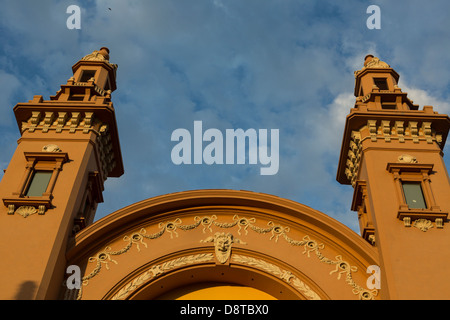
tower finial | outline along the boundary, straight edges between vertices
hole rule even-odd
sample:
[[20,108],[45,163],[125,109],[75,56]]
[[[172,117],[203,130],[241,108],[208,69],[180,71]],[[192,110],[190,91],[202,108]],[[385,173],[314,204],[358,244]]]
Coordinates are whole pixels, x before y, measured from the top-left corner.
[[364,66],[365,66],[375,57],[371,54],[369,54],[365,56],[364,61]]
[[85,56],[80,60],[89,61],[100,61],[108,63],[109,65],[115,69],[117,69],[117,64],[113,64],[109,62],[109,58],[110,58],[109,54],[110,50],[106,47],[101,47],[100,50],[95,50],[90,54],[89,54]]
[[110,52],[108,48],[106,47],[101,47],[99,51],[99,54],[103,55],[106,60],[109,60],[109,52]]
[[364,65],[362,69],[354,72],[355,78],[359,74],[364,70],[368,68],[382,69],[386,69],[390,68],[390,65],[371,54],[369,54],[365,56],[364,61]]

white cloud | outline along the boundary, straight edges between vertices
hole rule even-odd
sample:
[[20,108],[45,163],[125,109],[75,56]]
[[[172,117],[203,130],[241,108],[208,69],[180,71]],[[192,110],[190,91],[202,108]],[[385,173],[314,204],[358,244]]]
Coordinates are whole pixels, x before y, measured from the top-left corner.
[[410,87],[406,85],[401,86],[402,91],[408,93],[408,98],[412,100],[414,104],[419,104],[419,110],[423,108],[423,106],[433,106],[433,110],[442,114],[450,114],[450,102],[443,100],[439,97],[437,97],[424,90],[416,88]]

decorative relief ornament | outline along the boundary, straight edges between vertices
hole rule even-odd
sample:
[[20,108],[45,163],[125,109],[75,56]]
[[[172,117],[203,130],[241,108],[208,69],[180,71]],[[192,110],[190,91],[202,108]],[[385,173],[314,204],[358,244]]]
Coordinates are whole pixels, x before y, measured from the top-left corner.
[[[148,247],[145,241],[160,239],[167,233],[170,239],[179,236],[177,229],[187,232],[200,227],[203,233],[213,232],[212,227],[229,229],[236,227],[239,235],[245,236],[251,231],[261,235],[269,235],[268,240],[277,243],[279,239],[283,239],[292,246],[303,248],[302,254],[310,258],[315,257],[317,261],[335,267],[329,273],[330,275],[337,273],[337,280],[344,278],[346,283],[351,289],[353,293],[363,300],[371,300],[378,295],[378,290],[368,290],[357,284],[353,278],[353,274],[359,270],[339,255],[332,259],[323,254],[324,244],[312,239],[306,234],[300,241],[289,237],[290,228],[269,221],[266,227],[258,226],[254,217],[241,217],[235,214],[231,221],[219,221],[216,215],[201,217],[195,216],[192,224],[184,224],[180,218],[170,221],[158,223],[159,231],[147,235],[147,229],[143,228],[129,235],[124,236],[125,246],[118,250],[114,250],[109,246],[88,259],[88,263],[95,263],[93,270],[81,279],[83,287],[87,286],[92,278],[100,275],[103,265],[107,270],[110,268],[109,263],[118,264],[119,262],[113,259],[112,256],[120,256],[128,252],[132,247],[136,247],[137,251],[140,252],[140,245]],[[214,255],[209,253],[203,255],[183,257],[154,266],[144,274],[137,278],[120,290],[114,298],[121,299],[143,283],[148,281],[166,271],[187,264],[193,264],[203,261],[210,261]],[[278,276],[283,280],[291,284],[298,290],[304,293],[310,299],[318,298],[313,291],[291,273],[264,261],[253,258],[233,255],[234,261],[254,266]],[[234,237],[231,233],[217,232],[215,234],[199,242],[213,242],[215,247],[215,253],[217,260],[221,263],[227,262],[231,255],[231,248],[233,243],[246,243]],[[76,299],[81,299],[83,291],[82,287],[78,292]]]
[[100,61],[108,63],[111,66],[115,69],[117,69],[117,64],[113,64],[109,62],[109,49],[105,47],[103,47],[99,50],[94,50],[92,53],[85,56],[80,60],[89,61]]
[[61,152],[63,151],[59,148],[60,147],[54,144],[47,144],[49,145],[45,145],[42,149],[43,152]]
[[310,300],[321,300],[320,296],[306,284],[294,275],[289,271],[281,269],[279,266],[269,263],[263,260],[258,259],[241,255],[233,255],[232,260],[239,263],[249,265],[256,268],[261,269],[278,277],[288,283],[294,286],[297,290],[303,294]]
[[365,62],[364,66],[361,70],[355,71],[354,72],[355,77],[364,70],[368,68],[390,68],[390,64],[389,66],[386,62],[380,60],[378,57],[374,57],[373,55],[369,55],[365,57]]
[[109,51],[107,48],[103,47],[99,50],[94,50],[92,53],[85,56],[80,60],[91,61],[109,61]]
[[417,159],[414,156],[406,154],[405,154],[398,156],[398,162],[403,163],[418,163]]
[[14,212],[26,218],[31,215],[36,213],[37,211],[38,210],[34,207],[30,206],[21,206]]
[[382,61],[377,57],[372,57],[371,59],[369,58],[366,60],[368,61],[365,65],[364,67],[367,68],[390,68],[390,67],[386,62]]
[[226,233],[222,232],[222,233],[217,232],[213,237],[211,236],[204,240],[201,240],[201,242],[214,242],[215,248],[216,257],[221,264],[225,263],[229,259],[231,252],[231,247],[233,243],[238,243],[247,244],[239,239],[235,239],[231,233]]
[[210,261],[213,259],[213,254],[200,254],[196,255],[185,256],[172,260],[166,262],[159,265],[154,265],[149,269],[137,277],[127,284],[112,297],[112,300],[123,300],[143,284],[150,280],[151,280],[160,275],[174,269],[182,267],[188,265]]
[[424,232],[428,231],[429,229],[433,228],[433,225],[431,221],[427,219],[418,219],[414,221],[413,226]]

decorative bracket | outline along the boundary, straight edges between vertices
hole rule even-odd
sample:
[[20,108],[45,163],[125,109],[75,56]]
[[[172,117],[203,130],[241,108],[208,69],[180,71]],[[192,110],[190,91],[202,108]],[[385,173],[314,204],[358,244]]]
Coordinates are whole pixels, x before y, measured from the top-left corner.
[[405,227],[409,227],[413,226],[425,232],[433,227],[432,222],[435,222],[436,228],[440,229],[443,228],[443,222],[447,219],[448,213],[444,212],[421,209],[417,210],[411,209],[409,210],[399,210],[397,217],[398,218],[403,221]]

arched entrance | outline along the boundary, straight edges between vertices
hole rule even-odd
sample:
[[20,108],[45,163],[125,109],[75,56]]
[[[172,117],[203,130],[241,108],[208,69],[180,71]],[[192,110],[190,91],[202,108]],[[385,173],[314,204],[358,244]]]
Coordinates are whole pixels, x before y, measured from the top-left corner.
[[378,264],[376,250],[353,231],[322,213],[292,201],[273,196],[245,191],[219,190],[200,190],[176,193],[145,200],[115,212],[85,229],[76,236],[76,244],[68,252],[69,264],[76,264],[83,268],[83,284],[77,298],[86,299],[163,299],[182,297],[184,292],[192,296],[216,292],[218,298],[227,294],[229,299],[247,292],[249,299],[255,299],[259,296],[268,295],[276,299],[373,299],[378,297],[378,291],[366,289],[366,270],[369,265]]
[[252,287],[235,285],[231,285],[226,283],[220,283],[206,282],[204,283],[198,283],[175,289],[157,298],[159,299],[166,300],[243,300],[251,298],[253,300],[275,300],[276,298],[265,292]]
[[268,262],[272,259],[264,259],[252,257],[250,252],[236,248],[231,256],[231,261],[223,265],[216,260],[213,253],[179,254],[166,259],[160,264],[152,264],[122,281],[105,295],[104,299],[118,300],[129,299],[141,300],[146,299],[173,299],[188,295],[190,299],[198,298],[204,300],[213,300],[224,299],[228,300],[251,299],[275,299],[286,300],[301,299],[305,300],[310,299],[317,300],[325,297],[325,293],[318,294],[319,288],[311,289],[315,284],[307,284],[294,274],[295,270],[290,271],[282,267],[284,263],[280,261],[276,264]]

